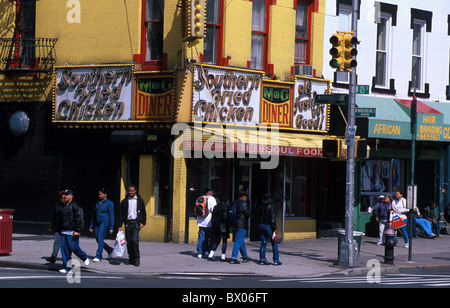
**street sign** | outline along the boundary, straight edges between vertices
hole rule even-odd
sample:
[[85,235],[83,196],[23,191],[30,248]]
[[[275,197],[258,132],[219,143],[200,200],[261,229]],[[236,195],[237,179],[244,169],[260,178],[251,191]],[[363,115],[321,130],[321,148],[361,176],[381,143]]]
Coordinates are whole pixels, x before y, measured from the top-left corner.
[[356,94],[369,94],[369,85],[356,85]]
[[315,104],[322,104],[341,105],[347,105],[348,99],[348,94],[334,94],[330,95],[322,94],[316,94],[315,97]]
[[356,107],[355,110],[355,117],[375,117],[376,115],[376,108],[360,108]]

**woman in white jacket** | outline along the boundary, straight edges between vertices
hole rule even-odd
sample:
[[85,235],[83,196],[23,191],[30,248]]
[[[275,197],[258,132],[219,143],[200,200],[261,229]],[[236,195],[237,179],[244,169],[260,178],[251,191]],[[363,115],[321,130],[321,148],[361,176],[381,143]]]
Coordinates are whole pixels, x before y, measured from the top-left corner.
[[406,225],[400,228],[403,234],[403,235],[405,242],[405,247],[408,248],[409,246],[408,235],[406,226],[408,225],[408,222],[406,214],[409,210],[407,208],[407,203],[405,198],[403,198],[403,194],[401,190],[397,190],[395,197],[395,198],[392,202],[392,209],[394,212],[394,214],[396,214],[405,221]]

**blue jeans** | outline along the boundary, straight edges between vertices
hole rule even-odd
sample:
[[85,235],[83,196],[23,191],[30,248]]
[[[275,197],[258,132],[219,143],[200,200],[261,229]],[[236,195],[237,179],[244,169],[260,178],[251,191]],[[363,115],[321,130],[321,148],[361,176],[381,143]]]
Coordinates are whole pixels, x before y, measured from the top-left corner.
[[245,245],[245,236],[247,232],[247,230],[239,228],[235,228],[234,233],[234,242],[231,259],[237,259],[238,257],[238,253],[240,252],[243,258],[248,258]]
[[203,227],[199,227],[198,238],[197,247],[197,251],[199,255],[207,254],[209,245],[208,244],[210,240],[210,228]]
[[72,252],[79,258],[83,261],[85,261],[88,257],[88,256],[79,246],[79,238],[73,239],[75,238],[71,235],[67,235],[63,234],[61,236],[61,252],[64,268],[67,268],[67,263],[72,257]]
[[408,244],[409,240],[408,242],[408,230],[409,228],[408,219],[404,219],[404,222],[407,224],[399,229],[402,231],[405,242],[405,244]]
[[418,225],[423,229],[426,235],[431,236],[432,232],[431,223],[427,220],[423,218],[420,218],[416,217],[415,220],[417,224]]
[[272,245],[273,255],[273,262],[278,264],[279,260],[279,254],[278,245],[277,241],[273,241],[272,238],[273,231],[270,225],[260,223],[259,227],[261,242],[259,254],[260,256],[260,261],[262,262],[266,261],[266,257],[265,256],[266,252],[266,248],[268,240],[270,240]]
[[101,260],[102,259],[102,255],[103,249],[109,254],[113,253],[113,248],[104,242],[105,236],[109,229],[109,222],[105,222],[103,223],[95,224],[94,230],[95,234],[95,238],[98,244],[98,248],[96,252],[96,258],[100,259]]

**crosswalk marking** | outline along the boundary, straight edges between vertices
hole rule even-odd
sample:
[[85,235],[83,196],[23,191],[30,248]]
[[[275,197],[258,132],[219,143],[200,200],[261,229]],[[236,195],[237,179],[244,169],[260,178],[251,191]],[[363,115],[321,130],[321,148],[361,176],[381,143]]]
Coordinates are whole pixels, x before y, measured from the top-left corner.
[[290,278],[282,279],[268,279],[262,280],[268,282],[292,282],[315,283],[320,283],[318,284],[327,283],[352,284],[374,284],[398,286],[402,285],[419,284],[423,285],[423,286],[440,287],[450,286],[450,275],[433,275],[393,274],[387,274],[380,277],[380,281],[376,283],[367,281],[369,280],[365,276],[323,277]]

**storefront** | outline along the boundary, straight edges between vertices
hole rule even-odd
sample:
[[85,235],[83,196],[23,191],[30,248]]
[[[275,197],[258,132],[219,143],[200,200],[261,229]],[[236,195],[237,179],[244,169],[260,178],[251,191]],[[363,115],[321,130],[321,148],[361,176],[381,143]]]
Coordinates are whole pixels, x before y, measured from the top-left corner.
[[[148,72],[134,71],[132,66],[122,65],[59,67],[55,69],[55,87],[53,123],[59,129],[82,138],[95,132],[110,140],[103,148],[108,154],[97,159],[110,159],[117,175],[109,183],[116,195],[115,204],[125,197],[127,184],[135,184],[146,204],[148,220],[140,239],[153,241],[196,242],[198,229],[193,211],[194,201],[206,187],[212,188],[216,194],[226,194],[233,200],[239,189],[248,192],[253,215],[250,221],[249,239],[259,240],[256,206],[264,194],[269,191],[274,199],[278,214],[278,229],[283,240],[317,237],[318,222],[328,212],[344,214],[343,192],[345,187],[344,178],[335,183],[335,172],[341,173],[343,161],[335,162],[322,158],[322,141],[333,137],[329,135],[330,117],[328,105],[315,105],[314,94],[329,93],[329,80],[291,76],[287,82],[266,80],[260,71],[212,66],[195,66],[192,71],[184,70],[173,72]],[[340,157],[346,157],[345,145],[341,150]],[[76,176],[81,180],[86,174]],[[339,194],[343,200],[334,197]]]
[[[376,108],[376,117],[357,119],[357,124],[361,134],[369,139],[371,146],[371,152],[370,159],[361,161],[361,172],[360,185],[361,201],[357,223],[359,231],[369,231],[364,229],[371,216],[371,210],[376,204],[379,195],[388,195],[394,197],[397,190],[402,190],[405,194],[411,178],[411,161],[410,100],[380,98],[358,95],[356,103],[358,107]],[[449,133],[449,123],[446,122],[445,115],[448,109],[445,103],[423,102],[418,100],[417,107],[417,125],[414,182],[418,187],[418,196],[417,204],[420,209],[424,208],[430,200],[435,201],[441,212],[448,202],[444,188],[448,177],[447,160]]]
[[195,200],[207,186],[212,188],[216,194],[227,194],[232,200],[239,189],[248,192],[253,215],[250,223],[249,240],[259,240],[257,214],[257,205],[266,192],[270,192],[275,200],[277,210],[278,228],[283,240],[317,237],[317,213],[326,202],[327,160],[322,158],[322,140],[327,137],[329,126],[329,113],[327,105],[318,105],[314,103],[313,93],[328,93],[329,81],[320,79],[293,77],[291,82],[272,81],[264,79],[261,72],[203,65],[195,67],[192,109],[192,118],[190,123],[179,123],[176,130],[181,137],[174,144],[186,161],[187,176],[186,241],[192,242],[196,240],[198,228],[193,210]]

